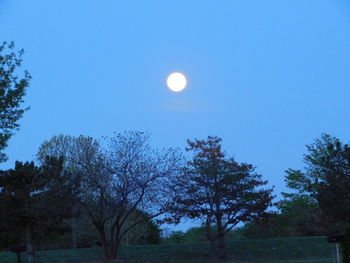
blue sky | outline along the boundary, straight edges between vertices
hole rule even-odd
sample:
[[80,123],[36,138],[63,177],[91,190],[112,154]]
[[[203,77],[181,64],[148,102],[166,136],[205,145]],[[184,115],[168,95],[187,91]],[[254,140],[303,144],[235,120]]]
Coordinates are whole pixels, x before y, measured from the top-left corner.
[[[350,2],[346,0],[210,0],[143,1],[41,0],[0,0],[0,40],[15,41],[17,48],[25,48],[24,67],[34,76],[25,101],[31,108],[21,121],[21,129],[11,140],[7,152],[10,158],[3,168],[12,167],[15,160],[33,160],[41,142],[57,134],[88,135],[98,138],[104,135],[111,135],[114,131],[135,130],[149,131],[152,135],[152,144],[157,147],[186,147],[186,139],[203,138],[209,135],[217,135],[223,138],[223,147],[238,160],[254,164],[275,189],[277,193],[284,190],[284,171],[288,168],[301,168],[305,146],[323,133],[330,133],[348,142],[350,138]],[[184,92],[176,94],[169,91],[165,85],[166,76],[173,71],[185,72],[189,80],[189,86]]]

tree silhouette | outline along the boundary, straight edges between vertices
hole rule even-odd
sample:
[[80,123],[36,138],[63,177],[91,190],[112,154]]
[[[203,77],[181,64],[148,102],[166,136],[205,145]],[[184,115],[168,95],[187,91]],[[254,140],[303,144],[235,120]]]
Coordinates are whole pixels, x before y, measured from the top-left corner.
[[[0,171],[0,207],[1,211],[0,219],[1,225],[0,232],[8,232],[9,229],[15,231],[15,234],[25,233],[25,238],[27,245],[28,259],[30,263],[34,262],[34,254],[33,237],[48,232],[53,232],[64,233],[69,230],[62,220],[69,216],[69,212],[71,202],[70,187],[65,184],[65,176],[62,172],[62,160],[50,158],[43,166],[39,167],[35,166],[33,162],[16,162],[15,169]],[[18,238],[23,239],[19,234]]]
[[192,218],[197,218],[201,220],[206,229],[206,235],[211,243],[214,255],[218,258],[222,259],[226,257],[225,248],[225,235],[235,226],[240,222],[247,222],[259,217],[263,216],[265,211],[271,204],[273,198],[272,194],[272,189],[262,189],[261,186],[267,185],[267,181],[261,180],[261,175],[256,173],[252,165],[243,163],[239,164],[233,158],[227,157],[225,153],[221,150],[221,138],[208,136],[207,140],[202,140],[188,141],[188,146],[187,151],[194,152],[194,157],[188,164],[188,168],[179,182],[175,190],[178,194],[173,210],[176,219],[185,216]]
[[112,138],[105,138],[105,149],[94,138],[81,136],[77,137],[60,135],[54,137],[50,140],[43,143],[38,154],[39,159],[48,156],[63,157],[65,170],[72,171],[72,175],[79,173],[81,181],[77,195],[80,207],[86,212],[97,231],[105,258],[111,260],[117,258],[121,243],[124,238],[139,226],[165,213],[172,202],[174,193],[170,191],[171,183],[178,172],[181,157],[175,149],[165,149],[160,151],[150,148],[148,134],[136,131],[115,134]]
[[18,71],[22,63],[22,56],[25,51],[14,52],[14,42],[9,43],[5,42],[0,45],[0,162],[6,161],[7,157],[2,151],[7,147],[7,142],[11,137],[19,126],[18,121],[27,109],[20,106],[24,102],[23,99],[26,93],[26,89],[29,85],[30,75],[26,70],[22,76],[18,76]]

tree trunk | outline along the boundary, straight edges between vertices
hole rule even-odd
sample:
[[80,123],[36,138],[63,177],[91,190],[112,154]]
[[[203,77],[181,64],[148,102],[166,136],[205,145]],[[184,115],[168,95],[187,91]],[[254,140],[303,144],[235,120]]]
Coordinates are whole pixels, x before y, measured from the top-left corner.
[[103,251],[104,257],[106,262],[112,262],[116,260],[117,258],[121,242],[121,239],[119,238],[115,238],[109,243],[106,237],[106,235],[105,230],[103,226],[99,226],[99,227],[96,226],[98,230],[99,237]]
[[72,224],[72,249],[76,249],[77,247],[77,228],[78,224],[77,219],[76,217],[73,217]]
[[105,233],[104,226],[99,226],[95,225],[98,231],[99,237],[100,242],[103,250],[104,258],[106,259],[110,259],[110,253],[109,246]]
[[217,238],[217,258],[220,259],[226,259],[225,242],[224,238],[224,234],[222,233],[218,233]]
[[76,199],[72,207],[72,248],[75,249],[77,248],[77,241],[78,231],[77,231],[79,223],[80,211],[80,209],[79,204]]
[[114,260],[117,259],[120,246],[121,242],[118,238],[113,244],[112,248],[111,246],[110,256],[111,254],[110,259]]
[[35,261],[35,253],[32,240],[32,231],[30,226],[28,224],[26,227],[26,237],[27,247],[28,263],[34,263]]
[[209,254],[213,259],[217,258],[217,248],[215,240],[210,240],[210,247]]
[[216,258],[220,260],[226,258],[225,243],[224,235],[225,236],[224,230],[222,225],[222,221],[221,212],[217,212],[216,219],[216,225],[217,229],[216,236]]
[[214,258],[216,258],[216,244],[215,239],[212,234],[211,227],[210,223],[207,222],[205,229],[206,236],[210,242],[210,253],[208,254]]

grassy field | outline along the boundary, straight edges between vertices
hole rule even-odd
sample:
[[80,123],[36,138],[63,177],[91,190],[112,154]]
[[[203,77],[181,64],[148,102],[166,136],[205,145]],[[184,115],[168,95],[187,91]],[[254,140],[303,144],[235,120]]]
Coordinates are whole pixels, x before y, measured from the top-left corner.
[[[302,237],[300,238],[282,238],[251,240],[233,240],[227,241],[227,251],[230,259],[226,262],[249,263],[285,263],[333,263],[334,249],[334,244],[328,244],[325,237]],[[121,263],[209,263],[212,261],[209,255],[209,245],[206,243],[192,244],[169,244],[157,245],[127,246],[122,248],[120,254]],[[99,262],[102,256],[100,248],[87,248],[89,249],[37,251],[37,263],[62,263]],[[15,254],[4,252],[0,254],[0,263],[11,263],[16,262]],[[27,261],[24,253],[22,259],[23,263]]]

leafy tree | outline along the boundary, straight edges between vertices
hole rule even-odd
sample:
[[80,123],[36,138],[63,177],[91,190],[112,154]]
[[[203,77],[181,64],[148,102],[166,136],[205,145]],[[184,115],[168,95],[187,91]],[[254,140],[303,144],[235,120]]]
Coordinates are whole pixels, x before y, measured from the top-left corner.
[[278,227],[277,232],[278,236],[305,236],[320,235],[320,230],[317,226],[316,221],[317,223],[317,205],[313,200],[306,196],[296,196],[292,198],[285,199],[279,202],[278,207],[281,213],[276,216],[276,223]]
[[25,233],[25,238],[27,245],[28,259],[30,263],[34,261],[34,253],[33,240],[40,237],[40,235],[44,236],[48,233],[53,232],[63,233],[69,230],[62,220],[66,217],[70,202],[70,192],[69,187],[64,185],[64,174],[62,174],[61,160],[50,159],[41,167],[35,166],[33,162],[29,163],[16,162],[15,169],[0,171],[0,204],[2,213],[0,217],[1,223],[0,233],[15,229],[15,234],[18,240],[23,238],[19,233]]
[[172,231],[170,235],[167,239],[168,242],[173,243],[184,243],[186,240],[186,236],[185,236],[186,234],[182,231]]
[[275,213],[268,213],[264,218],[256,219],[251,222],[245,224],[242,228],[242,234],[244,238],[251,238],[255,239],[257,238],[261,239],[262,238],[266,238],[277,237],[278,235],[277,233],[279,225],[276,221],[278,221],[278,215]]
[[[160,239],[160,229],[157,223],[152,220],[146,220],[128,231],[122,240],[123,243],[127,245],[146,244],[159,244],[161,240]],[[136,221],[142,218],[149,218],[150,215],[147,214],[142,211],[136,210],[130,217],[127,221],[125,225],[126,227],[131,225]]]
[[343,230],[350,222],[350,148],[347,144],[343,144],[338,138],[325,134],[320,138],[315,140],[313,144],[307,145],[307,154],[303,155],[306,166],[303,171],[290,169],[286,170],[286,181],[287,185],[292,191],[289,193],[283,193],[284,199],[282,203],[290,203],[296,200],[303,200],[314,208],[308,211],[312,214],[313,222],[315,231],[319,234],[328,234]]
[[[202,227],[193,227],[189,229],[185,232],[181,231],[175,231],[171,232],[169,236],[164,238],[164,242],[169,243],[200,243],[207,242],[206,232],[206,227],[200,226]],[[243,231],[239,229],[235,229],[226,234],[226,238],[229,239],[238,239],[242,238],[241,232]],[[215,226],[212,226],[212,231],[215,231]]]
[[338,138],[325,134],[306,147],[308,152],[304,155],[304,160],[305,166],[303,170],[287,169],[285,179],[287,187],[292,191],[282,193],[284,199],[278,203],[279,213],[267,218],[266,220],[258,221],[246,226],[245,231],[245,235],[251,237],[286,236],[295,236],[326,235],[342,231],[349,226],[350,220],[350,164],[350,149],[348,145],[341,142]]
[[315,213],[316,215],[317,208],[314,203],[303,197],[297,197],[287,200],[285,199],[279,202],[277,206],[280,210],[277,212],[271,213],[263,219],[259,219],[245,225],[243,229],[243,235],[247,238],[264,238],[277,237],[300,236],[305,236],[320,235],[320,229],[317,227]]
[[19,126],[18,121],[23,115],[23,114],[28,108],[21,107],[24,97],[26,93],[26,89],[29,85],[30,75],[26,70],[22,77],[17,74],[22,62],[23,49],[15,53],[13,41],[12,43],[3,42],[0,46],[0,162],[6,161],[7,157],[2,151],[7,147],[7,142],[11,137]]
[[[71,218],[65,218],[63,222],[72,230],[72,226],[76,226],[74,234],[76,239],[72,239],[73,231],[70,231],[63,234],[53,232],[49,233],[45,233],[45,236],[40,237],[40,239],[36,241],[36,248],[39,250],[69,249],[72,249],[73,245],[73,240],[76,242],[75,245],[76,248],[84,248],[95,247],[98,243],[98,235],[94,226],[91,222],[90,218],[82,210],[79,217]],[[68,214],[71,217],[71,213]],[[71,222],[75,220],[77,222]]]
[[178,194],[174,208],[175,219],[185,216],[202,220],[206,230],[206,236],[211,242],[213,251],[216,257],[221,259],[226,257],[225,250],[225,235],[240,222],[248,222],[256,218],[262,217],[265,213],[266,209],[272,204],[272,189],[262,189],[262,186],[266,185],[267,181],[261,180],[261,175],[257,173],[252,165],[243,163],[239,164],[231,157],[226,157],[226,155],[221,149],[221,138],[208,136],[207,140],[202,140],[188,141],[188,146],[187,151],[193,151],[194,155],[193,160],[188,163],[188,167],[185,174],[181,179],[175,190]]
[[205,227],[193,227],[186,231],[185,236],[185,242],[194,243],[204,242],[207,241],[206,232],[206,231]]
[[338,139],[335,143],[329,144],[327,148],[328,155],[324,157],[319,164],[319,170],[322,170],[322,175],[323,179],[319,183],[317,190],[316,198],[318,202],[323,215],[332,223],[341,221],[345,223],[350,223],[350,149],[349,145],[343,144]]
[[101,157],[101,153],[99,153],[99,144],[91,137],[80,136],[76,138],[71,136],[65,136],[62,135],[58,136],[53,136],[50,141],[45,141],[40,147],[37,156],[39,161],[43,163],[49,156],[58,158],[62,158],[64,170],[68,171],[69,175],[66,180],[69,180],[72,187],[72,195],[73,199],[72,202],[71,219],[69,223],[72,229],[71,235],[72,241],[72,248],[75,249],[79,247],[78,237],[81,227],[81,218],[80,220],[81,211],[80,198],[82,198],[82,194],[84,175],[84,169],[89,169],[88,167],[93,165],[93,161],[97,161]]
[[[179,165],[181,161],[181,157],[178,152],[172,149],[166,149],[159,151],[152,149],[148,142],[150,136],[141,132],[127,132],[108,138],[104,138],[103,148],[97,141],[90,137],[57,136],[43,143],[39,150],[38,156],[40,160],[46,156],[64,157],[65,167],[73,175],[81,175],[76,192],[76,199],[81,207],[89,216],[97,231],[104,254],[107,259],[113,259],[117,258],[120,245],[128,233],[136,227],[165,213],[173,199],[174,193],[170,191],[171,183],[179,172]],[[136,213],[140,210],[144,213]]]
[[157,224],[151,220],[150,221],[146,223],[146,227],[147,231],[145,234],[147,235],[146,238],[146,244],[159,244],[161,241],[161,230],[158,224]]

